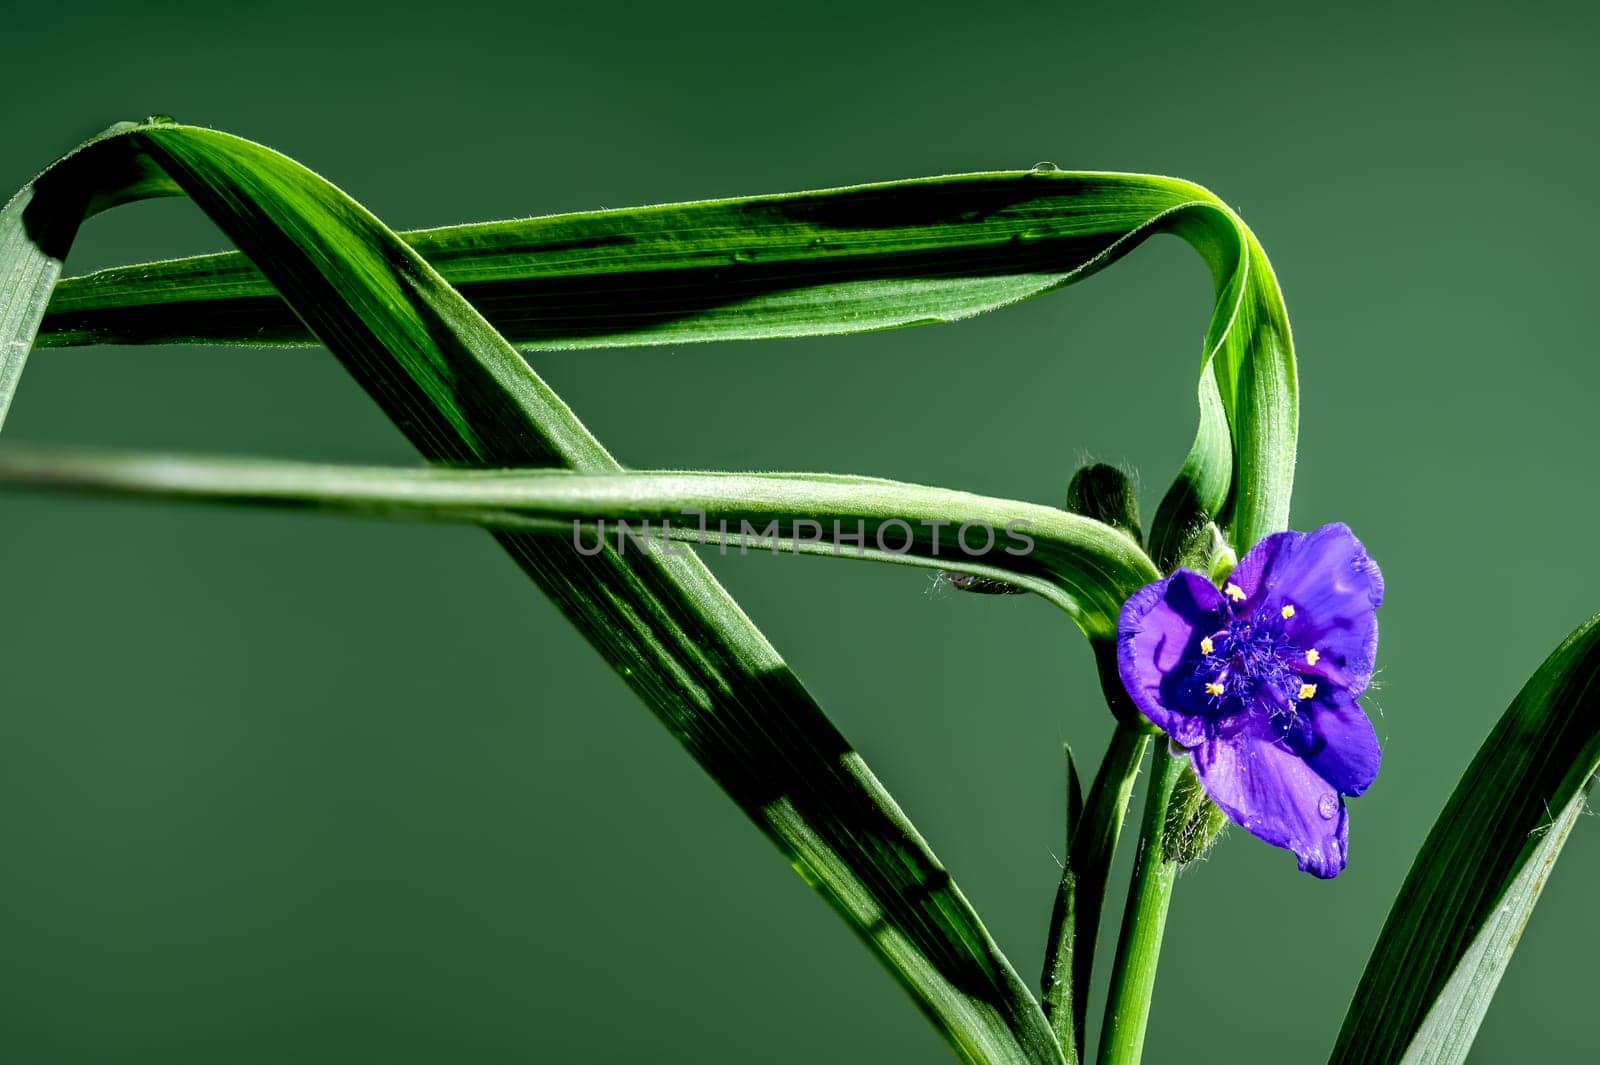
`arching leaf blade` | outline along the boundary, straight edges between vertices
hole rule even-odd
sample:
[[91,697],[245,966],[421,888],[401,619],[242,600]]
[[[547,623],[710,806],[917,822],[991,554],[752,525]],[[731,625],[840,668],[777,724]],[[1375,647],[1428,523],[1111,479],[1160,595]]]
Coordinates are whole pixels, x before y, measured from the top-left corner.
[[[415,231],[403,238],[523,350],[649,345],[852,333],[957,320],[1043,294],[1091,276],[1159,233],[1175,234],[1190,243],[1211,267],[1218,297],[1203,350],[1199,388],[1200,426],[1192,449],[1153,526],[1153,555],[1164,569],[1176,564],[1188,539],[1214,520],[1229,526],[1240,549],[1287,525],[1297,432],[1296,370],[1286,314],[1270,265],[1250,229],[1212,193],[1189,182],[1160,176],[1051,170],[975,173],[806,192],[552,216]],[[309,342],[310,335],[247,260],[229,253],[106,270],[62,283],[43,326],[41,344],[196,342],[271,345]]]
[[[1204,189],[1186,182],[1154,176],[1022,172],[968,174],[806,192],[570,214],[415,231],[402,238],[468,297],[505,336],[523,350],[642,345],[857,332],[962,318],[1027,298],[1092,273],[1161,228],[1163,215],[1189,204],[1216,202]],[[57,292],[39,340],[42,345],[97,342],[311,343],[311,336],[246,258],[228,253],[106,270],[65,281]]]
[[174,194],[177,190],[154,168],[139,157],[118,147],[133,123],[119,123],[75,149],[68,158],[88,154],[96,160],[97,174],[82,166],[56,164],[19,189],[0,210],[0,425],[3,423],[48,306],[61,277],[65,258],[82,222],[92,214],[128,199]]
[[1241,554],[1264,536],[1288,527],[1297,449],[1298,423],[1298,376],[1287,312],[1269,261],[1253,233],[1229,211],[1225,222],[1212,215],[1183,220],[1182,234],[1211,264],[1219,296],[1207,334],[1198,391],[1200,419],[1196,437],[1177,478],[1162,500],[1151,526],[1150,553],[1164,572],[1186,562],[1207,536],[1210,522],[1226,528]]
[[1583,806],[1600,764],[1600,616],[1596,616],[1569,636],[1536,671],[1488,736],[1440,814],[1414,862],[1379,937],[1341,1029],[1331,1060],[1334,1065],[1456,1065],[1463,1062],[1553,865]]
[[505,530],[538,530],[594,550],[603,542],[624,551],[664,551],[681,542],[730,545],[742,554],[778,550],[884,561],[993,577],[1035,591],[1061,607],[1093,639],[1112,639],[1122,601],[1158,574],[1131,537],[1100,522],[1050,507],[874,478],[839,475],[654,471],[582,474],[553,470],[479,470],[370,468],[169,455],[125,455],[0,447],[0,484],[139,497],[274,506],[472,524]]
[[[1058,1064],[1060,1053],[1034,1001],[924,841],[777,654],[696,559],[605,553],[586,559],[549,537],[507,532],[496,537],[708,771],[871,947],[964,1061]],[[91,190],[84,213],[124,199],[182,189],[244,250],[285,299],[430,460],[452,463],[542,465],[614,472],[616,465],[573,415],[469,304],[383,225],[332,185],[276,152],[217,131],[164,123],[123,130],[65,159],[46,176]]]

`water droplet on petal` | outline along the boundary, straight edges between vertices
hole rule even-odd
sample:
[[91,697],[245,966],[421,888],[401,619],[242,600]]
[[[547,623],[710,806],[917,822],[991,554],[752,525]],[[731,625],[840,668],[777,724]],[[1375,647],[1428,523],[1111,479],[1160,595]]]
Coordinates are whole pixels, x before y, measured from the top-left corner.
[[1318,802],[1318,811],[1324,819],[1333,819],[1338,811],[1338,799],[1334,793],[1330,792],[1323,795]]
[[1052,162],[1048,161],[1039,161],[1032,166],[1031,171],[1034,173],[1055,173],[1060,172],[1060,168]]

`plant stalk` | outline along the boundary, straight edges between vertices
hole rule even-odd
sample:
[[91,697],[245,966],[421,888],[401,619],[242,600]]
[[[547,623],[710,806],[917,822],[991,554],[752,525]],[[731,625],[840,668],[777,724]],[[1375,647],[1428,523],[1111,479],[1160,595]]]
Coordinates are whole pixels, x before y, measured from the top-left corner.
[[1137,1065],[1141,1060],[1165,924],[1178,865],[1165,859],[1162,838],[1168,807],[1184,761],[1173,756],[1165,740],[1156,746],[1142,821],[1138,850],[1113,969],[1099,1048],[1098,1065]]

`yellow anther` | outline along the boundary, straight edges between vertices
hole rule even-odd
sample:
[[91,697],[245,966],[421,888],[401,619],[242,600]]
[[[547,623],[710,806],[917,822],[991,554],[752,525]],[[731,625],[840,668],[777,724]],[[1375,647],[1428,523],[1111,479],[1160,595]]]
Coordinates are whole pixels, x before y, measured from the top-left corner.
[[1210,655],[1214,649],[1214,643],[1210,637],[1203,637],[1200,643],[1200,648],[1203,654]]
[[1314,648],[1305,651],[1305,659],[1308,665],[1316,665],[1321,656],[1319,651]]
[[1222,684],[1213,682],[1205,685],[1205,693],[1212,696],[1220,696],[1224,694],[1225,689]]
[[1280,613],[1285,620],[1293,617],[1295,613],[1295,608],[1291,605],[1284,605],[1281,609]]
[[1317,693],[1317,685],[1310,683],[1303,683],[1300,688],[1299,693],[1297,698],[1302,700],[1312,698]]
[[1224,587],[1224,592],[1227,596],[1235,601],[1239,601],[1246,598],[1246,594],[1241,587],[1234,583],[1230,582]]

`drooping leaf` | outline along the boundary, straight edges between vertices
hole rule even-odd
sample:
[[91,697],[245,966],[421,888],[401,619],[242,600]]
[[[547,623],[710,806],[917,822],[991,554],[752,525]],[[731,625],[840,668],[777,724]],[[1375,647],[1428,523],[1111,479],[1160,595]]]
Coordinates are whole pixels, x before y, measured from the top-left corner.
[[1458,1065],[1465,1061],[1480,1024],[1566,838],[1581,814],[1600,762],[1600,618],[1596,616],[1569,636],[1536,671],[1492,730],[1449,799],[1418,854],[1384,926],[1346,1016],[1330,1061],[1335,1065]]
[[[513,342],[524,349],[574,348],[835,334],[957,320],[1053,290],[1094,274],[1157,233],[1176,234],[1197,248],[1212,269],[1218,297],[1201,358],[1199,431],[1192,449],[1151,530],[1152,555],[1166,569],[1210,519],[1228,524],[1241,551],[1264,534],[1286,527],[1297,430],[1296,372],[1287,318],[1267,257],[1243,221],[1208,190],[1165,177],[1047,170],[971,174],[798,193],[554,216],[411,232],[403,237]],[[113,269],[62,282],[43,325],[41,344],[114,342],[309,343],[311,336],[248,259],[230,253]]]
[[22,187],[0,210],[0,425],[4,421],[48,303],[61,276],[64,260],[83,219],[124,199],[166,194],[172,187],[127,152],[107,151],[98,147],[102,141],[119,137],[134,125],[121,122],[81,146],[72,155],[87,153],[109,169],[102,176],[86,175],[83,167],[56,164]]
[[1201,374],[1199,388],[1200,423],[1194,443],[1178,476],[1160,504],[1148,539],[1151,555],[1167,571],[1210,537],[1210,523],[1226,527],[1240,554],[1264,536],[1287,528],[1295,467],[1298,426],[1298,378],[1287,314],[1267,257],[1254,236],[1242,223],[1227,232],[1237,244],[1206,246],[1219,287],[1219,301],[1206,338],[1207,363]]
[[[1041,1011],[925,842],[773,649],[697,559],[605,550],[589,558],[549,535],[501,531],[496,537],[704,767],[872,948],[965,1061],[1058,1064],[1061,1056]],[[51,199],[51,224],[5,246],[18,259],[49,260],[28,275],[43,285],[65,251],[65,240],[39,243],[33,233],[70,235],[83,215],[122,199],[180,191],[192,198],[249,258],[311,333],[325,343],[429,460],[455,464],[565,467],[590,472],[616,472],[612,458],[495,330],[412,249],[341,191],[288,158],[240,138],[195,127],[164,123],[120,130],[63,159],[33,186],[73,191]],[[30,343],[26,309],[16,339]]]
[[74,216],[81,218],[82,211],[57,212],[35,206],[36,188],[33,182],[23,188],[0,210],[0,424],[4,421],[51,291],[60,273],[65,253],[63,245],[69,244],[76,227]]

